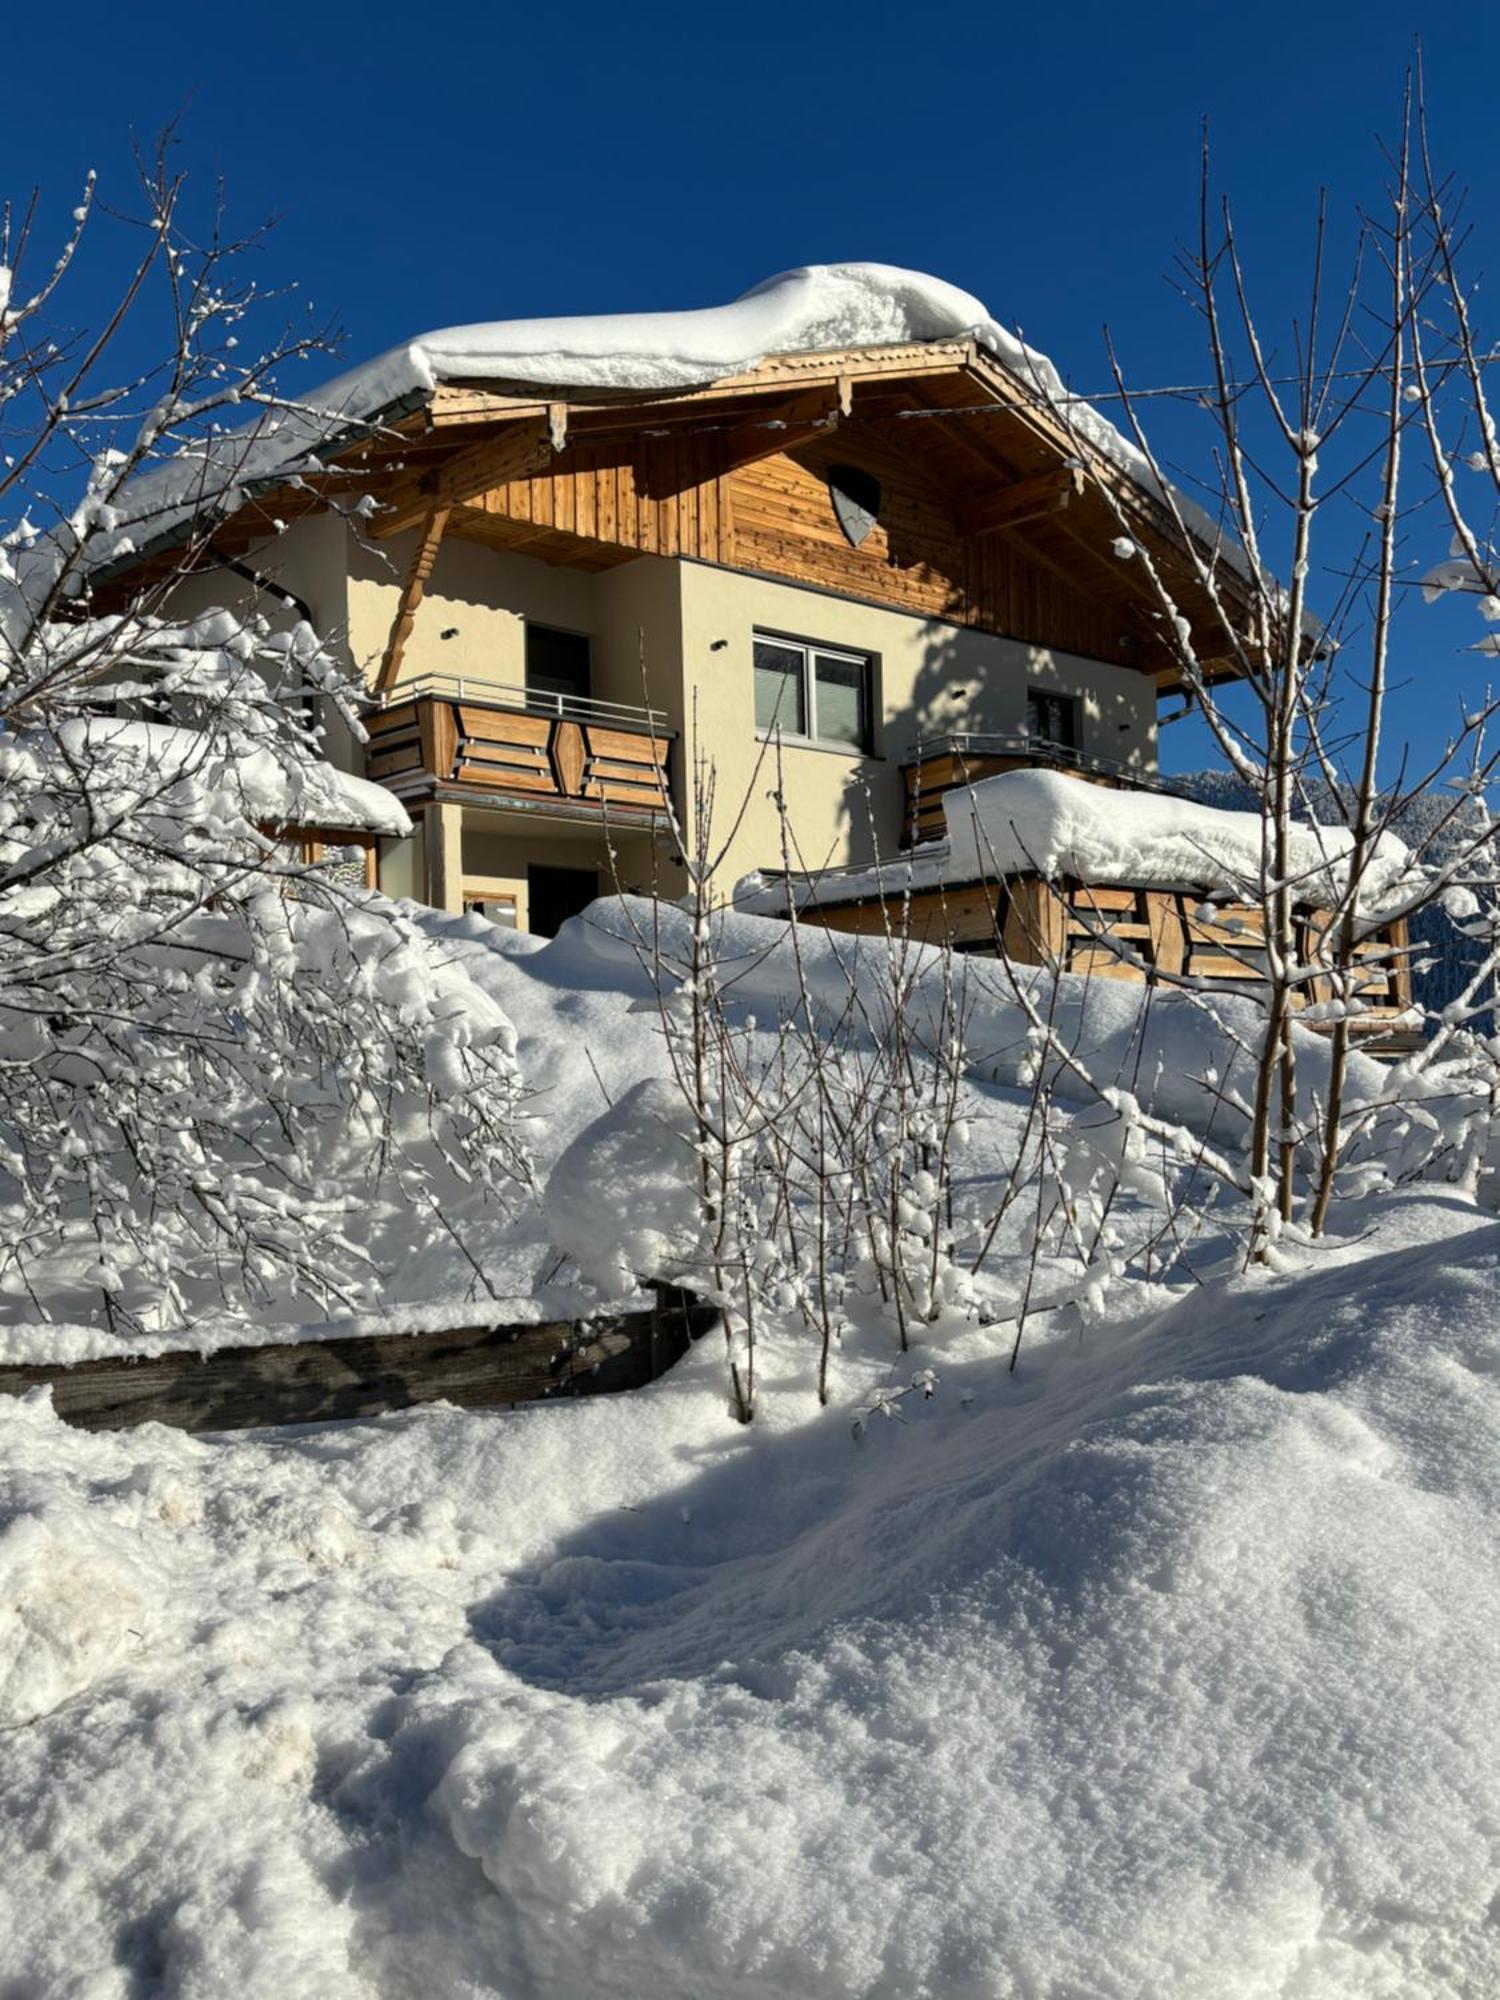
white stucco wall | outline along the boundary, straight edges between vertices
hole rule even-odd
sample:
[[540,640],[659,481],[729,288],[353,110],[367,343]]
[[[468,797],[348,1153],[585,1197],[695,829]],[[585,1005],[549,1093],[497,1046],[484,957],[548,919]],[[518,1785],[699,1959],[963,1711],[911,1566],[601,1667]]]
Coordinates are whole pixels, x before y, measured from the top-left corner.
[[[442,543],[402,656],[400,682],[436,673],[502,686],[522,686],[525,674],[524,619],[591,635],[596,626],[594,573],[551,567],[520,554],[504,553],[451,536]],[[372,683],[380,668],[417,538],[414,532],[371,546],[349,537],[347,555],[349,578],[349,635],[352,655]]]
[[[789,744],[781,752],[796,866],[865,861],[896,846],[903,808],[901,768],[921,738],[961,730],[1014,734],[1024,730],[1028,688],[1047,688],[1078,698],[1084,754],[1151,771],[1156,767],[1155,689],[1148,677],[1127,669],[706,564],[645,556],[599,573],[552,566],[522,553],[495,550],[454,538],[444,542],[405,650],[401,681],[435,673],[508,688],[524,684],[526,619],[589,635],[596,698],[632,706],[648,701],[678,734],[671,754],[679,803],[690,826],[694,735],[715,766],[720,841],[749,795],[744,817],[722,865],[725,893],[739,873],[782,862],[774,758],[755,735],[752,638],[757,629],[866,652],[874,658],[875,738],[871,754]],[[247,557],[250,564],[307,600],[322,634],[351,665],[373,678],[383,656],[415,535],[370,548],[330,514],[301,521]],[[552,830],[482,828],[469,817],[463,874],[523,893],[527,859],[567,861]],[[248,601],[250,585],[217,571],[183,585],[184,607]],[[358,748],[331,736],[334,760],[358,769]],[[661,879],[664,893],[681,894],[684,871],[671,864]]]
[[795,867],[866,861],[895,847],[905,797],[900,772],[920,737],[961,730],[1014,734],[1025,730],[1027,689],[1047,688],[1079,699],[1083,754],[1155,770],[1155,685],[1142,673],[707,565],[682,563],[682,713],[690,714],[695,693],[704,740],[711,745],[718,771],[718,816],[726,826],[748,792],[749,805],[725,865],[725,876],[782,864],[774,759],[757,739],[753,714],[752,634],[761,630],[867,652],[874,660],[876,728],[873,755],[785,744],[782,751],[784,789],[796,845]]

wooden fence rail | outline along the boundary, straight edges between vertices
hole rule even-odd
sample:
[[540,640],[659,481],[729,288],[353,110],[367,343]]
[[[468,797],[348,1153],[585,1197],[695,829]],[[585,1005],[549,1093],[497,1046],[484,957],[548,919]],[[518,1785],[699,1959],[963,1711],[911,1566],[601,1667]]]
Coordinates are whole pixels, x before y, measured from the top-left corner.
[[717,1318],[715,1310],[676,1288],[659,1286],[651,1309],[603,1316],[589,1321],[478,1326],[445,1332],[349,1337],[220,1349],[203,1357],[187,1349],[149,1358],[109,1358],[68,1365],[0,1365],[0,1395],[14,1395],[50,1383],[57,1415],[80,1428],[106,1431],[154,1421],[197,1433],[367,1417],[438,1399],[474,1409],[638,1388],[664,1373]]

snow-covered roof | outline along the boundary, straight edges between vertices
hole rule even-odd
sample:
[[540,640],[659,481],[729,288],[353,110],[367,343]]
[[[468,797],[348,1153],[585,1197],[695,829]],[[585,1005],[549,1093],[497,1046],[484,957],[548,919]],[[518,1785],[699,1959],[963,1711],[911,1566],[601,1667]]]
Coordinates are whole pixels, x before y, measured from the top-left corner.
[[215,736],[173,725],[97,716],[68,718],[58,726],[55,734],[72,757],[86,753],[95,764],[113,758],[138,764],[163,783],[187,778],[228,795],[250,819],[272,825],[368,832],[400,838],[411,831],[410,819],[398,799],[383,787],[318,760],[290,769],[266,747],[232,745]]
[[[1056,771],[1027,769],[1003,773],[949,790],[942,798],[946,835],[890,862],[864,868],[832,869],[788,884],[755,873],[736,887],[735,904],[748,911],[784,912],[792,900],[800,907],[843,904],[1016,875],[1036,874],[1100,885],[1127,885],[1254,900],[1261,871],[1262,821],[1257,813],[1222,810],[1161,793],[1104,788]],[[1290,847],[1291,877],[1297,902],[1318,907],[1336,903],[1352,839],[1347,827],[1305,824],[1293,827]],[[1412,884],[1410,851],[1393,835],[1383,834],[1363,880],[1360,905],[1368,914],[1395,903]]]
[[[115,560],[171,530],[196,503],[278,478],[352,430],[412,406],[443,383],[500,382],[583,392],[669,393],[709,385],[754,369],[765,357],[972,338],[1044,400],[1064,411],[1075,432],[1154,496],[1162,490],[1138,447],[1097,411],[1070,397],[1054,364],[1002,325],[979,299],[937,278],[884,264],[847,263],[801,267],[769,278],[727,305],[677,311],[484,322],[423,333],[324,384],[246,431],[216,438],[143,476],[129,487],[119,529],[101,540],[99,560]],[[1215,524],[1179,495],[1176,502],[1198,532],[1215,537]]]
[[883,264],[840,264],[799,268],[767,279],[727,305],[674,311],[507,320],[447,328],[418,336],[344,376],[311,399],[328,408],[366,410],[448,382],[491,380],[598,391],[666,392],[702,386],[745,372],[770,355],[832,351],[977,336],[1008,360],[1007,348],[1023,353],[1019,342],[998,327],[979,300],[942,280]]

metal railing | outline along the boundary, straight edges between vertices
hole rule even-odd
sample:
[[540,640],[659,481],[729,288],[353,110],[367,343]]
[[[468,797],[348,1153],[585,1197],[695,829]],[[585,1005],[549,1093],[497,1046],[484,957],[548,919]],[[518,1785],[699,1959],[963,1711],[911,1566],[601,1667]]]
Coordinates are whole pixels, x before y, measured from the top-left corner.
[[904,764],[904,768],[914,768],[943,756],[952,755],[977,757],[994,756],[1023,758],[1031,764],[1108,777],[1142,789],[1171,793],[1175,788],[1157,773],[1145,774],[1137,767],[1103,757],[1087,756],[1075,748],[1038,735],[1024,734],[1008,735],[958,731],[919,739],[913,754]]
[[454,675],[426,674],[400,683],[374,699],[378,709],[398,707],[412,700],[434,698],[502,711],[528,713],[605,726],[636,727],[658,735],[676,735],[666,725],[664,713],[653,708],[558,693]]

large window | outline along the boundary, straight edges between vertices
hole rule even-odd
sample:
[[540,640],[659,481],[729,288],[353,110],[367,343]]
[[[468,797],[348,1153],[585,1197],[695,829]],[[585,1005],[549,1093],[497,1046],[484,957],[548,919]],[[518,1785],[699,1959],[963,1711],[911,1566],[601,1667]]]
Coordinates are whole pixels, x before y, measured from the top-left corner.
[[872,663],[869,656],[811,643],[758,634],[754,637],[754,683],[756,728],[763,734],[779,728],[783,736],[854,749],[870,749],[872,741]]

